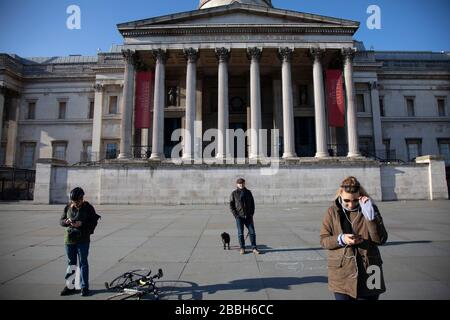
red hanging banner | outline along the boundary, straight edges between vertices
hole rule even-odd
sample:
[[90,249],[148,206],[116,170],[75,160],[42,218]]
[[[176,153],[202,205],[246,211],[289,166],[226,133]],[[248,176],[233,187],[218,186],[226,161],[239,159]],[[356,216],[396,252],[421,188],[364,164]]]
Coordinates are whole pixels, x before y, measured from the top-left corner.
[[154,75],[152,72],[142,71],[136,72],[135,107],[135,129],[150,128],[151,126],[151,112],[153,108]]
[[332,69],[326,71],[327,95],[328,119],[328,123],[330,127],[344,127],[345,123],[345,103],[344,98],[343,79],[341,70],[330,70]]

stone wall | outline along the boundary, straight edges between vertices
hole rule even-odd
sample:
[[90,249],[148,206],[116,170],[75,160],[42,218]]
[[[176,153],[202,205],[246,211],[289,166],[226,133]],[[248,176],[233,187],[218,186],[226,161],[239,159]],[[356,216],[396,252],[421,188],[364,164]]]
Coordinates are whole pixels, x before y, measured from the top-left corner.
[[[447,190],[442,188],[445,183],[445,169],[442,160],[432,160],[428,163],[401,165],[382,165],[374,161],[313,161],[290,164],[280,164],[276,175],[266,175],[262,166],[250,165],[186,165],[164,164],[152,165],[148,163],[125,163],[113,162],[99,166],[62,166],[49,163],[44,164],[40,163],[37,168],[36,181],[35,203],[66,203],[71,189],[78,185],[86,191],[86,200],[96,204],[227,204],[231,192],[235,187],[235,180],[239,177],[244,177],[258,204],[303,203],[326,201],[332,200],[339,185],[346,176],[352,175],[357,177],[373,199],[378,200],[444,199],[448,197]],[[434,169],[430,180],[430,168]]]
[[[382,197],[383,201],[400,200],[408,200],[429,199],[428,184],[429,186],[428,175],[428,165],[422,165],[410,164],[402,165],[396,164],[398,165],[386,165],[380,166]],[[444,172],[444,180],[445,178],[445,170]]]

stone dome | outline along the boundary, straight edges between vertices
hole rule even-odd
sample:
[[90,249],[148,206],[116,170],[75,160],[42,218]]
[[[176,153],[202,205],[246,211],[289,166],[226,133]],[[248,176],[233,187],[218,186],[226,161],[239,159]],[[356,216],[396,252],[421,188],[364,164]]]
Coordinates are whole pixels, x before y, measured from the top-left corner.
[[203,9],[221,6],[225,5],[229,5],[235,2],[241,3],[244,4],[255,5],[267,7],[273,7],[271,1],[272,0],[200,0],[199,7],[199,9]]

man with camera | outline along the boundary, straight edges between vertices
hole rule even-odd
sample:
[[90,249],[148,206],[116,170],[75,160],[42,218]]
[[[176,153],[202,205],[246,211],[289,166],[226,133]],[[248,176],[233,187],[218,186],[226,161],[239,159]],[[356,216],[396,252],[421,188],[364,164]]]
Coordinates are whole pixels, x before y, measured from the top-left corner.
[[[84,190],[78,187],[71,191],[70,196],[70,203],[65,208],[60,220],[60,225],[65,228],[64,240],[66,252],[68,259],[68,266],[66,274],[66,280],[72,276],[77,264],[77,258],[79,259],[80,275],[81,296],[89,296],[89,273],[88,256],[90,244],[90,237],[97,222],[92,222],[92,217],[99,217],[95,212],[95,208],[86,201],[84,201]],[[65,296],[76,293],[76,289],[66,285],[61,292],[61,296]]]

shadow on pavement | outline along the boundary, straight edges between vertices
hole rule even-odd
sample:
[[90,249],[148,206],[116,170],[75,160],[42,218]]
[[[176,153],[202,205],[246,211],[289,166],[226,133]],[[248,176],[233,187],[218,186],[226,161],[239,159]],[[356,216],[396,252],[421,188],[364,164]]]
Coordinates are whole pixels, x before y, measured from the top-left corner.
[[396,241],[388,242],[382,246],[402,245],[407,244],[417,244],[428,243],[432,243],[432,241],[426,240],[419,240],[415,241]]
[[308,248],[273,248],[266,245],[258,245],[258,249],[261,253],[261,254],[273,252],[284,252],[303,251],[307,251],[324,250],[324,249],[320,247]]
[[173,285],[160,286],[160,297],[164,299],[189,300],[202,300],[205,294],[213,294],[221,291],[236,290],[242,290],[245,292],[257,292],[266,289],[272,289],[289,290],[291,286],[313,283],[328,283],[328,278],[324,276],[310,276],[306,277],[281,277],[259,278],[233,280],[227,283],[207,285],[200,286],[194,282],[186,281],[162,281]]

